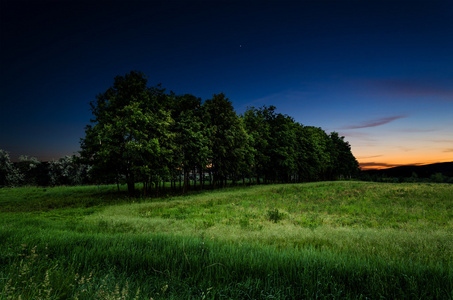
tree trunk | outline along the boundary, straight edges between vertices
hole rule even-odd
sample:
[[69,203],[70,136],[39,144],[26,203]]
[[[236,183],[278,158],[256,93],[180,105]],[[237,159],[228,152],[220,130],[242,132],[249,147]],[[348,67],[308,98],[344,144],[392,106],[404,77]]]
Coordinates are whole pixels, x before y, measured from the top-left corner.
[[127,183],[128,188],[128,192],[130,196],[133,196],[135,189],[135,185],[134,181],[129,179]]
[[145,180],[143,183],[143,197],[146,197],[147,183]]
[[196,186],[197,182],[196,177],[196,173],[195,169],[193,170],[192,171],[192,176],[194,177],[193,180],[193,184],[194,190],[196,190]]
[[181,190],[182,184],[181,172],[179,170],[179,190]]
[[183,190],[183,194],[186,194],[187,190],[188,180],[188,173],[184,168],[184,179]]
[[204,178],[203,173],[203,169],[201,165],[200,165],[199,169],[200,183],[199,181],[200,189],[201,190],[203,190],[203,184],[204,182],[203,178],[204,180],[203,176]]
[[209,169],[209,184],[211,188],[212,186],[212,176],[211,169]]
[[160,181],[158,177],[157,177],[155,182],[156,192],[156,197],[159,197],[159,183]]

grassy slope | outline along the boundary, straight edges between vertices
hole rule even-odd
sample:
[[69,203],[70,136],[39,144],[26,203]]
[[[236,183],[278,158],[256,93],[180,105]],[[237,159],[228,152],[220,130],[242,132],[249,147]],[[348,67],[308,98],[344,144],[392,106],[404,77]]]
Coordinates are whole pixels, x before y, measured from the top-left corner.
[[[444,298],[453,297],[453,199],[453,186],[437,184],[384,184],[357,182],[323,182],[305,184],[261,186],[221,190],[164,199],[136,199],[137,203],[126,203],[127,198],[112,192],[115,187],[103,187],[99,193],[95,187],[59,188],[46,189],[32,188],[0,190],[0,253],[0,264],[9,266],[0,275],[6,295],[25,295],[32,290],[44,297],[52,285],[51,295],[55,295],[120,298],[121,292],[132,296],[140,287],[142,296],[174,298],[185,297],[249,297],[253,298],[318,297],[336,298],[353,297]],[[22,283],[20,278],[31,273],[37,277],[29,283]]]

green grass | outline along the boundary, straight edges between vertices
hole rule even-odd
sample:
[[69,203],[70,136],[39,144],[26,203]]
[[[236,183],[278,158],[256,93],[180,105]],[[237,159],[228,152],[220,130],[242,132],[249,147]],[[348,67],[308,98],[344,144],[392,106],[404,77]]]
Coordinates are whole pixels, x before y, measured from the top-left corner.
[[346,298],[453,299],[453,186],[446,184],[396,184],[347,181],[241,187],[195,193],[178,197],[129,199],[127,195],[115,192],[117,186],[80,187],[0,189],[0,298],[85,299],[188,299],[255,299]]

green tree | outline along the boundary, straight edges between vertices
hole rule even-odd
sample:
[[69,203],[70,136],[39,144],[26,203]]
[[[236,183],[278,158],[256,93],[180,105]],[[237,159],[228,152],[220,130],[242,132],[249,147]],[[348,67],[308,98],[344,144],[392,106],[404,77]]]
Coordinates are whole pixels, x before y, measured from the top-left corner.
[[274,181],[290,182],[293,176],[296,172],[296,167],[295,138],[295,122],[291,117],[279,113],[273,115],[270,119],[271,136],[269,144],[270,156],[270,161],[268,174],[270,179]]
[[330,153],[332,161],[332,173],[333,179],[342,178],[349,178],[357,174],[359,169],[358,163],[356,159],[353,155],[351,151],[351,147],[349,143],[344,140],[344,136],[340,137],[337,132],[332,132],[329,137],[331,142],[330,149]]
[[88,175],[90,167],[79,160],[77,156],[73,155],[71,156],[64,156],[57,160],[53,160],[48,163],[48,168],[49,184],[54,186],[59,185],[76,185],[85,184],[89,182],[89,177]]
[[92,124],[86,127],[86,137],[81,141],[82,155],[95,166],[94,171],[109,172],[109,175],[117,178],[117,180],[124,179],[127,184],[129,193],[133,194],[137,180],[146,180],[151,176],[164,169],[160,160],[162,153],[160,138],[166,135],[171,121],[169,113],[163,110],[158,101],[164,96],[161,88],[151,89],[147,87],[147,79],[142,72],[133,71],[123,76],[116,76],[113,85],[103,93],[98,95],[95,100],[90,103],[92,113],[95,118],[91,120]]
[[430,180],[433,182],[438,183],[447,182],[447,176],[445,176],[441,173],[435,173],[430,176]]
[[40,182],[40,177],[41,163],[38,159],[34,157],[30,157],[26,155],[21,155],[19,158],[19,162],[17,162],[16,166],[21,176],[20,176],[22,180],[21,184],[26,185],[38,185]]
[[158,194],[160,182],[169,178],[174,182],[177,176],[184,174],[184,183],[183,192],[187,191],[189,174],[194,175],[199,171],[201,187],[205,170],[214,176],[214,185],[225,185],[228,179],[237,180],[241,178],[256,176],[257,180],[288,182],[331,179],[351,176],[355,174],[358,164],[351,152],[351,146],[334,132],[328,135],[320,128],[300,125],[290,116],[277,113],[274,106],[247,109],[243,116],[239,117],[234,110],[231,102],[223,93],[215,95],[202,104],[201,99],[189,94],[177,96],[173,93],[166,94],[164,89],[159,85],[151,88],[147,87],[147,80],[143,73],[133,71],[123,76],[115,77],[113,85],[90,103],[94,118],[85,129],[86,135],[81,142],[81,162],[91,164],[91,175],[98,183],[107,181],[126,182],[130,193],[134,192],[135,183],[140,181],[144,183],[144,194],[153,184]]
[[234,110],[231,101],[222,94],[213,95],[212,99],[207,99],[203,105],[206,110],[208,117],[210,144],[210,162],[214,178],[214,185],[219,184],[224,185],[227,179],[239,176],[244,167],[240,165],[246,158],[249,140],[243,124]]
[[246,130],[250,137],[251,148],[253,152],[253,162],[251,165],[251,170],[258,184],[260,183],[260,178],[264,176],[267,167],[270,161],[269,152],[268,154],[270,135],[270,126],[266,119],[266,113],[268,109],[273,109],[273,107],[268,108],[266,107],[259,108],[249,107],[242,117],[243,119]]
[[252,138],[254,150],[254,171],[259,181],[260,176],[264,176],[266,181],[278,181],[288,182],[292,180],[296,171],[296,157],[294,141],[295,141],[295,122],[291,117],[275,112],[275,106],[264,106],[257,109],[253,107],[247,109],[244,115],[244,121],[248,132]]
[[305,153],[307,161],[305,168],[308,169],[309,180],[325,180],[330,178],[330,173],[332,169],[332,163],[331,156],[329,150],[329,144],[330,142],[329,137],[326,132],[319,127],[305,126],[303,128],[304,142],[306,143],[305,148],[306,149]]
[[303,181],[309,181],[314,177],[314,169],[312,168],[311,157],[311,146],[309,138],[308,133],[304,126],[299,123],[295,123],[294,130],[295,139],[294,141],[295,153],[296,177],[298,182]]
[[209,152],[209,143],[206,126],[203,122],[203,107],[201,103],[201,99],[187,93],[186,95],[175,97],[175,100],[172,111],[172,116],[175,121],[174,129],[175,135],[175,144],[180,168],[182,168],[184,176],[184,181],[183,192],[186,193],[189,183],[189,173],[196,170],[198,168],[202,176],[203,171],[207,164]]
[[6,186],[7,187],[12,187],[20,185],[23,180],[23,176],[10,160],[9,152],[4,150],[0,149],[0,187]]

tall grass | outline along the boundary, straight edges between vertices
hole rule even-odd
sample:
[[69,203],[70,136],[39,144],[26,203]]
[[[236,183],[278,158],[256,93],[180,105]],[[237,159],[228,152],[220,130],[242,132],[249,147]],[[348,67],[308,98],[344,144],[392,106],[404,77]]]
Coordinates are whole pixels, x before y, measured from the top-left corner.
[[[217,299],[228,298],[241,299],[350,298],[451,299],[453,295],[453,246],[452,185],[384,184],[353,182],[334,182],[237,188],[165,199],[143,199],[138,203],[126,203],[120,199],[111,205],[99,200],[94,207],[74,206],[47,210],[25,209],[1,213],[0,226],[0,286],[3,299],[31,298],[124,299],[194,298]],[[36,207],[35,200],[29,199],[31,207]]]

